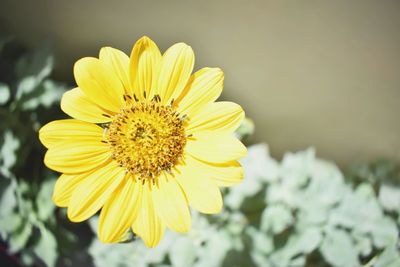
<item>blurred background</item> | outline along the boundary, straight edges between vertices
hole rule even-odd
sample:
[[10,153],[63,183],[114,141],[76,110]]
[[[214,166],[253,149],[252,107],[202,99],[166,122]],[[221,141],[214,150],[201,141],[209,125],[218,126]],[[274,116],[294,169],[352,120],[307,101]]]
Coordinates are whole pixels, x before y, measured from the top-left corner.
[[[400,220],[400,1],[313,1],[240,1],[236,0],[204,1],[108,1],[0,0],[0,266],[67,267],[116,267],[256,267],[400,267],[399,233]],[[51,199],[54,184],[58,175],[44,167],[43,160],[45,149],[37,139],[38,129],[47,122],[67,117],[59,108],[60,97],[65,91],[74,87],[73,63],[82,57],[97,56],[101,46],[111,46],[129,53],[135,41],[144,35],[153,39],[163,51],[176,42],[185,42],[193,47],[196,57],[195,69],[206,67],[221,67],[225,73],[225,87],[222,98],[242,105],[248,118],[236,133],[249,148],[249,155],[241,162],[245,172],[245,182],[231,189],[224,189],[224,210],[220,215],[207,216],[193,213],[193,228],[189,234],[181,235],[167,231],[165,238],[156,249],[149,250],[135,236],[125,244],[104,245],[96,237],[97,217],[86,223],[75,224],[67,221],[65,209],[56,208]]]
[[112,46],[123,50],[129,54],[133,43],[143,35],[148,35],[164,50],[174,43],[182,41],[192,46],[196,54],[196,69],[206,66],[220,66],[226,74],[224,98],[240,103],[251,118],[255,121],[256,129],[253,141],[268,141],[273,154],[280,157],[284,151],[303,149],[311,145],[316,146],[319,155],[330,158],[342,164],[359,159],[364,160],[385,156],[400,162],[400,125],[399,121],[400,105],[400,1],[385,1],[268,1],[264,0],[248,1],[128,1],[55,1],[45,0],[29,1],[1,0],[0,23],[2,29],[14,35],[23,43],[30,47],[36,46],[46,39],[53,43],[56,57],[55,77],[72,82],[72,69],[74,61],[85,56],[97,56],[100,48],[104,46]]

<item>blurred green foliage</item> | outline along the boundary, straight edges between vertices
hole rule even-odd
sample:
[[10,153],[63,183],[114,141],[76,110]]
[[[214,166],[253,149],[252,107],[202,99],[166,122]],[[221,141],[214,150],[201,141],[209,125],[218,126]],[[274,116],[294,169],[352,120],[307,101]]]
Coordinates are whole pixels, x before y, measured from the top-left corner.
[[[65,210],[56,209],[51,199],[56,174],[46,169],[43,163],[44,148],[38,141],[37,130],[47,122],[64,117],[59,108],[59,100],[67,85],[50,79],[54,63],[48,44],[33,51],[27,51],[11,38],[2,36],[0,43],[0,237],[9,254],[16,255],[21,266],[93,266],[178,267],[261,266],[270,267],[333,266],[341,267],[358,266],[393,267],[400,266],[399,244],[400,208],[400,171],[392,162],[381,160],[368,164],[356,164],[344,175],[334,163],[317,158],[313,149],[286,154],[281,163],[270,157],[267,146],[262,144],[249,147],[249,155],[242,162],[246,177],[241,185],[223,190],[225,206],[221,214],[210,216],[193,213],[193,229],[185,235],[168,232],[156,249],[147,249],[139,238],[123,244],[102,244],[96,237],[97,217],[90,220],[91,231],[87,228],[77,228],[75,224],[66,221]],[[254,123],[247,118],[236,134],[244,139],[254,132]]]
[[[49,46],[44,45],[33,51],[25,51],[12,37],[0,37],[0,113],[1,117],[0,132],[0,231],[1,239],[7,242],[9,254],[18,254],[21,264],[29,266],[35,263],[40,265],[55,266],[58,253],[59,245],[55,236],[58,229],[58,224],[54,215],[55,208],[51,198],[56,175],[45,168],[42,161],[44,152],[42,145],[38,141],[37,134],[38,128],[44,123],[60,116],[58,105],[61,96],[66,88],[65,84],[57,82],[49,78],[54,65],[54,59],[50,52]],[[62,235],[58,238],[64,238],[69,233],[61,230]]]
[[[94,239],[90,248],[90,252],[97,266],[104,267],[118,263],[118,266],[197,266],[231,266],[299,267],[304,266],[335,266],[339,267],[360,266],[392,267],[400,266],[400,256],[398,248],[399,222],[399,205],[396,205],[400,195],[400,188],[386,185],[386,181],[392,181],[400,173],[393,168],[389,172],[386,168],[391,165],[384,161],[367,165],[368,173],[357,167],[353,168],[347,180],[335,164],[315,157],[315,151],[310,149],[293,154],[288,152],[280,163],[269,156],[267,146],[262,144],[249,147],[249,156],[242,161],[245,171],[245,182],[225,192],[225,208],[222,213],[214,216],[206,216],[194,213],[192,231],[186,235],[168,232],[158,248],[149,252],[139,240],[130,244],[107,246]],[[377,170],[386,169],[386,176],[380,176],[375,191],[372,182],[367,182],[364,178],[378,179]],[[96,219],[92,219],[92,226],[96,232]],[[387,196],[387,189],[381,188],[390,188],[392,194]],[[349,180],[355,175],[361,179]]]

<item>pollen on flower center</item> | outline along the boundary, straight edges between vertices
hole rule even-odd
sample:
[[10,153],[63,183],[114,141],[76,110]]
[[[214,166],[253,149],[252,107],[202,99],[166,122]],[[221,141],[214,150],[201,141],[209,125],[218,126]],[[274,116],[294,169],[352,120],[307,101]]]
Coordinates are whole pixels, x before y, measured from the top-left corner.
[[154,180],[159,176],[162,171],[170,171],[172,167],[176,165],[182,157],[186,143],[185,127],[185,116],[181,117],[172,105],[164,105],[159,102],[159,97],[156,95],[155,100],[148,102],[139,102],[127,101],[125,106],[120,113],[116,114],[111,122],[105,135],[105,142],[109,143],[112,151],[112,156],[120,165],[133,174],[140,180]]

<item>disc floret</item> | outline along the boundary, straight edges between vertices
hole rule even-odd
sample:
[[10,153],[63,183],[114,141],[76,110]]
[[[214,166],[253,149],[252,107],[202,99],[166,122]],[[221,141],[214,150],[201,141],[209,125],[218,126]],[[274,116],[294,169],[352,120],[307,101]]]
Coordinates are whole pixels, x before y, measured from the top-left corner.
[[150,180],[154,181],[163,171],[170,172],[171,168],[178,164],[182,157],[186,143],[185,126],[185,120],[186,116],[181,116],[175,109],[173,105],[163,105],[160,101],[160,96],[155,96],[152,101],[126,101],[126,105],[122,108],[120,112],[113,117],[105,135],[105,142],[109,143],[112,151],[112,158],[118,162],[120,166],[125,168],[127,172],[132,173],[137,179],[145,181]]

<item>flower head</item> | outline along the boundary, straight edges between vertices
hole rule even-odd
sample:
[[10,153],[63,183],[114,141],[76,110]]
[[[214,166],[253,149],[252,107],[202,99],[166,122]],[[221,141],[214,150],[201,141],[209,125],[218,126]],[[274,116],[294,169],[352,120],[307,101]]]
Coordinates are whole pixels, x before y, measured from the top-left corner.
[[218,186],[230,186],[240,182],[243,176],[242,169],[237,160],[246,154],[246,148],[232,134],[242,121],[244,113],[240,106],[231,102],[214,102],[220,95],[223,85],[223,72],[217,68],[203,68],[193,74],[194,56],[191,47],[183,43],[174,44],[162,55],[154,42],[147,37],[143,37],[134,45],[130,58],[119,50],[108,47],[101,49],[99,58],[84,58],[77,61],[74,67],[74,74],[78,87],[64,93],[61,102],[61,109],[74,119],[52,121],[40,129],[39,138],[48,149],[44,161],[49,168],[62,173],[55,185],[53,200],[59,207],[67,207],[69,220],[76,222],[84,221],[100,211],[98,236],[104,242],[119,242],[124,240],[129,229],[142,238],[147,246],[155,247],[162,237],[166,227],[179,232],[186,232],[190,229],[191,217],[188,206],[204,213],[218,213],[222,207],[222,198]]

